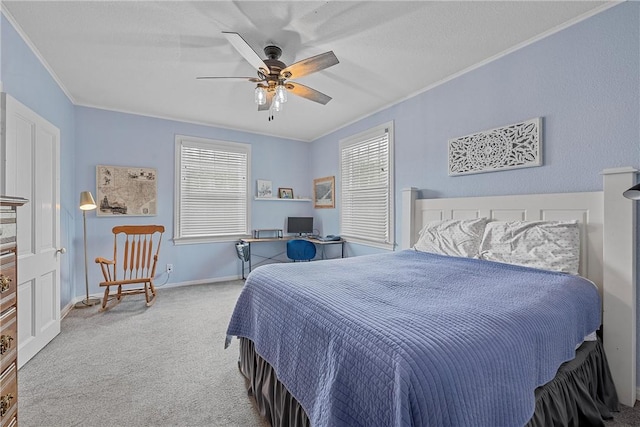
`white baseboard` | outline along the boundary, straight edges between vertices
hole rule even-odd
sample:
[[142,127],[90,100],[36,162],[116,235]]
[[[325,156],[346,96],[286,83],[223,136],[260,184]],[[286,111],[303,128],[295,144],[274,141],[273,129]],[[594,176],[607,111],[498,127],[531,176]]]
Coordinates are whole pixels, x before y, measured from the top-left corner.
[[[237,275],[238,276],[233,276],[221,277],[197,280],[163,284],[155,284],[156,290],[179,287],[213,283],[217,283],[237,280],[241,280],[241,276]],[[61,311],[61,320],[74,308],[75,303],[82,301],[85,297],[83,296],[78,296],[66,305]],[[102,300],[103,296],[103,293],[89,295],[91,297],[95,297]]]
[[236,280],[240,280],[242,277],[238,275],[236,276],[219,277],[215,278],[203,279],[198,280],[181,282],[162,284],[161,285],[155,284],[156,289],[172,288],[177,287],[196,285],[211,283],[216,283]]
[[69,314],[77,301],[80,301],[82,298],[78,299],[76,299],[67,304],[61,311],[60,318],[61,316],[61,320],[65,318],[67,314]]

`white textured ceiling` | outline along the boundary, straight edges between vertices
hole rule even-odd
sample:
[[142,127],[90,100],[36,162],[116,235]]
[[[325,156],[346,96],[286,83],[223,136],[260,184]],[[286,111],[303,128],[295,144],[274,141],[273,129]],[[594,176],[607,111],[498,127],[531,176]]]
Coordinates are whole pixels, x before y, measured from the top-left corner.
[[[280,2],[250,1],[159,2],[145,1],[2,1],[3,11],[17,24],[75,104],[205,124],[309,141],[417,93],[464,70],[603,8],[604,2],[586,1],[435,2],[429,1],[290,1]],[[254,84],[244,81],[196,80],[196,76],[255,76],[255,71],[222,35],[222,31],[239,32],[260,56],[265,45],[275,44],[284,50],[281,59],[286,65],[332,49],[341,63],[296,81],[333,97],[325,106],[292,95],[272,123],[267,120],[268,112],[258,112],[253,100]]]

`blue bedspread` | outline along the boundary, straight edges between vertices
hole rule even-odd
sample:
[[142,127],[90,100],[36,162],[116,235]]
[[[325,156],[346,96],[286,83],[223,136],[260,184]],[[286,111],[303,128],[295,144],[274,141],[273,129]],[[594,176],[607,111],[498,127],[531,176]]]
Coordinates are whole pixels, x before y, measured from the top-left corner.
[[591,283],[579,277],[474,259],[448,257],[407,250],[398,252],[326,261],[262,266],[251,273],[239,298],[227,331],[230,336],[241,336],[252,340],[258,353],[273,366],[280,380],[304,408],[314,427],[364,426],[523,426],[534,412],[534,389],[552,379],[561,363],[574,357],[576,346],[600,325],[600,303],[597,290]]

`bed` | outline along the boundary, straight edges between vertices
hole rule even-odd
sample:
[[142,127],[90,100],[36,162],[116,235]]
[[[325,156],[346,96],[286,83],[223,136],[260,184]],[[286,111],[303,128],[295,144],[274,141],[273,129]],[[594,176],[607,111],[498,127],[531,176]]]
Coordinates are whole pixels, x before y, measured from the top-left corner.
[[[293,265],[288,263],[257,268],[248,278],[229,325],[228,335],[240,337],[240,367],[263,415],[276,426],[419,426],[490,425],[494,426],[545,425],[599,425],[617,409],[617,397],[601,341],[592,337],[601,324],[601,295],[607,292],[603,279],[607,274],[603,237],[606,189],[627,183],[606,184],[604,192],[478,198],[416,200],[415,189],[403,194],[403,249],[392,253]],[[574,221],[580,233],[579,272],[581,276],[464,257],[453,257],[412,250],[423,224],[450,219],[484,218],[507,221],[519,220]]]

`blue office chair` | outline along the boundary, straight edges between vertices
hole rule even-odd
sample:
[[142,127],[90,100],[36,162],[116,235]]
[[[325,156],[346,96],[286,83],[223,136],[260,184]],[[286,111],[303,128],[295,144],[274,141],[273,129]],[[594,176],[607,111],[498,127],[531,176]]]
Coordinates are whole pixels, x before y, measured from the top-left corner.
[[316,255],[316,248],[314,244],[306,240],[295,239],[287,242],[287,257],[295,262],[296,261],[309,261],[313,259]]

